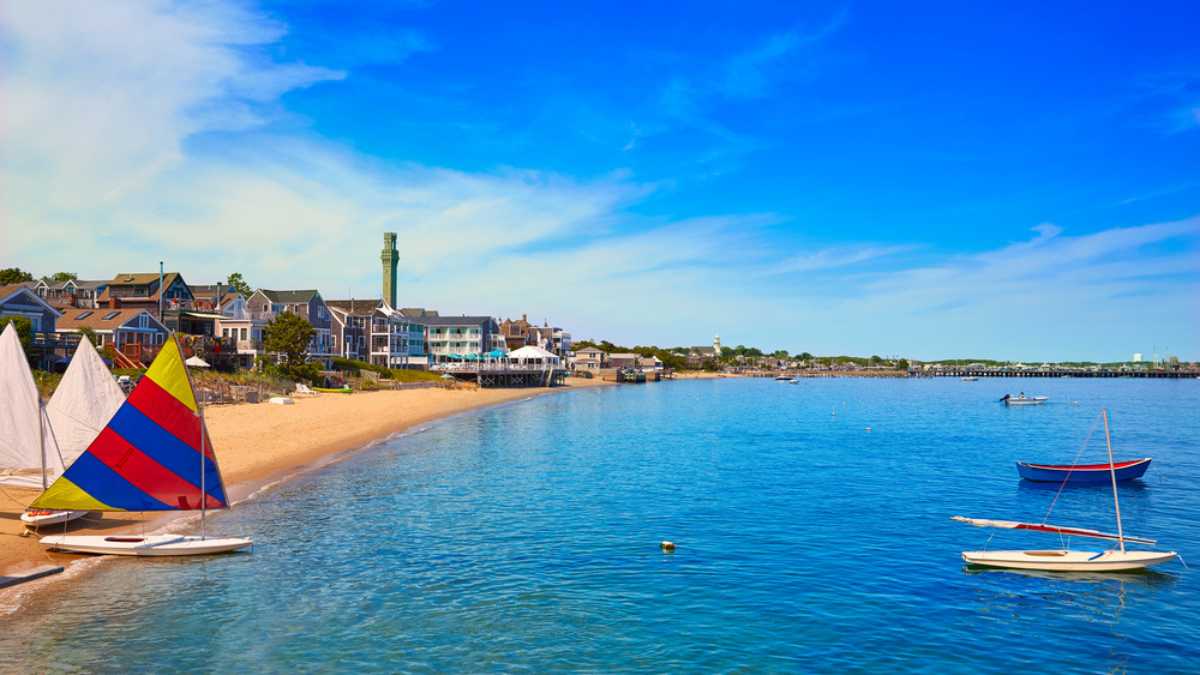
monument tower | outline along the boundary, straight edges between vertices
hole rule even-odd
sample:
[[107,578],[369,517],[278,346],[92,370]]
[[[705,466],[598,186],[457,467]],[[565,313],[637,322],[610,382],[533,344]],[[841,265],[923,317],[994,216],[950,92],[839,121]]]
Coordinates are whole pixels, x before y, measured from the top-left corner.
[[384,247],[381,254],[383,277],[383,299],[391,308],[395,309],[397,301],[397,277],[398,253],[396,247],[396,232],[384,232]]

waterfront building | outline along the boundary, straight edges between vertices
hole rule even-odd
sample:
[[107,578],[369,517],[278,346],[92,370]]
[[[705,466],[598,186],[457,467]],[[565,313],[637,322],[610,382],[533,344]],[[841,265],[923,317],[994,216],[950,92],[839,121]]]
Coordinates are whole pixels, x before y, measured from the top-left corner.
[[99,347],[112,346],[117,355],[117,367],[141,367],[153,360],[169,334],[168,328],[144,307],[115,309],[108,308],[88,309],[73,309],[64,313],[57,323],[57,332],[63,336],[69,336],[75,341],[85,328],[89,330],[98,338]]
[[608,356],[608,366],[615,369],[637,368],[639,365],[639,355],[632,353],[613,353]]
[[489,316],[427,316],[411,320],[426,327],[426,351],[432,363],[437,363],[472,354],[478,355],[486,353],[503,343],[504,338],[495,319]]
[[194,296],[180,273],[172,272],[163,273],[160,280],[160,273],[121,273],[109,280],[97,296],[97,306],[117,309],[130,307],[146,309],[162,319],[159,315],[159,304],[161,298],[163,310],[174,309],[190,309]]
[[535,344],[531,335],[532,324],[527,320],[527,315],[522,315],[520,319],[514,320],[510,319],[506,319],[499,324],[499,329],[504,338],[508,350],[513,351],[525,346]]
[[38,295],[57,308],[73,307],[80,308],[98,308],[98,295],[108,285],[108,280],[79,280],[69,279],[60,283],[50,283],[43,279],[33,283],[33,288]]
[[33,334],[33,343],[30,357],[36,366],[43,369],[50,369],[55,359],[55,351],[59,346],[59,341],[56,333],[57,323],[64,314],[43,299],[29,284],[0,285],[0,319],[8,317],[22,317],[30,322]]
[[595,347],[589,347],[575,352],[572,362],[577,370],[597,371],[609,367],[607,353]]
[[308,355],[311,360],[318,361],[328,368],[333,354],[332,339],[332,316],[319,292],[315,289],[299,290],[279,290],[259,289],[247,300],[250,316],[268,322],[280,314],[288,312],[298,315],[308,321],[316,329],[309,346]]
[[348,300],[326,300],[331,316],[331,333],[333,353],[344,358],[369,361],[370,352],[368,347],[369,337],[371,333],[371,319],[377,309],[383,302],[378,299],[352,299]]

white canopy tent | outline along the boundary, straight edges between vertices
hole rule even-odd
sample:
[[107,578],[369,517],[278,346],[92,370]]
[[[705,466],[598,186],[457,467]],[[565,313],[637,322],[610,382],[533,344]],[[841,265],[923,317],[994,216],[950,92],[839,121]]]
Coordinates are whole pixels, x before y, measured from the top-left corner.
[[185,360],[186,366],[190,367],[207,368],[211,367],[210,364],[198,356],[194,355]]
[[556,367],[560,365],[561,359],[556,355],[538,346],[525,346],[511,352],[507,356],[510,363],[522,365],[538,365],[548,367]]

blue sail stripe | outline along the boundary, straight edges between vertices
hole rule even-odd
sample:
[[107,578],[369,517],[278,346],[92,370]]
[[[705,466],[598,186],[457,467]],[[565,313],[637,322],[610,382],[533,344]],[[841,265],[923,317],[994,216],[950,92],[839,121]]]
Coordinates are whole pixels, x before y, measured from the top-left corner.
[[[168,470],[198,488],[200,484],[199,453],[172,434],[161,427],[134,406],[127,402],[118,411],[109,423],[109,427],[132,445]],[[206,487],[207,494],[223,503],[227,504],[216,467],[210,458],[204,457]]]
[[64,473],[65,477],[96,500],[111,507],[134,511],[173,510],[178,507],[165,504],[142,491],[94,456],[85,452]]

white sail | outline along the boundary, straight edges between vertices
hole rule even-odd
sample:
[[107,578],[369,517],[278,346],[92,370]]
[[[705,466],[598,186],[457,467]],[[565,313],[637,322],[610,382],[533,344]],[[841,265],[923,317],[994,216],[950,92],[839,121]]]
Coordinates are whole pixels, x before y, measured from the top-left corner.
[[90,341],[85,338],[81,340],[61,381],[47,405],[46,410],[54,440],[61,455],[61,464],[57,457],[51,466],[59,471],[51,471],[51,480],[61,473],[63,465],[70,466],[86,449],[106,425],[125,400],[125,396]]
[[42,488],[45,462],[53,459],[52,465],[62,472],[62,465],[47,426],[39,427],[44,424],[38,391],[14,326],[10,323],[0,335],[0,485],[16,487]]

